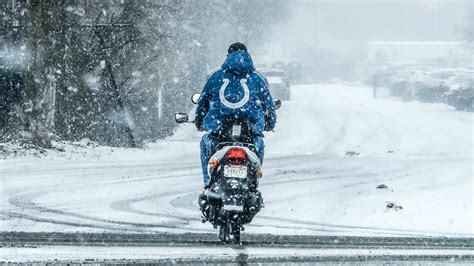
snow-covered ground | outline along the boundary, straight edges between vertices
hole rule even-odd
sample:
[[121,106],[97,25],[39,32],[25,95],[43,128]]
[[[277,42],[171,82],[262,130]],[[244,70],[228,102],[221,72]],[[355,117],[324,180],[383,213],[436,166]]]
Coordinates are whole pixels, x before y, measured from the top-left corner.
[[[393,98],[372,99],[370,87],[342,84],[320,84],[292,87],[292,100],[284,103],[278,112],[279,120],[274,133],[267,133],[264,177],[260,183],[266,206],[243,233],[357,235],[417,235],[474,236],[473,219],[473,113],[459,112],[443,104],[424,104],[416,102],[403,102]],[[196,200],[202,186],[198,150],[201,133],[196,132],[193,125],[182,125],[174,136],[160,142],[147,145],[146,149],[130,149],[65,145],[65,152],[49,152],[47,156],[25,156],[0,159],[0,231],[63,231],[166,232],[215,232],[209,224],[201,224]],[[387,202],[393,202],[395,207],[387,208]],[[377,189],[383,183],[387,188]]]

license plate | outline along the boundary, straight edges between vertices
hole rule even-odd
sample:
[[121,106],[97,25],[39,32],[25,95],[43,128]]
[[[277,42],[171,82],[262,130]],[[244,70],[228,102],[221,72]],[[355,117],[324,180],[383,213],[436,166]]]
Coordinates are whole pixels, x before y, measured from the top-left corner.
[[224,166],[224,175],[225,177],[240,178],[246,178],[247,176],[247,167],[243,166]]
[[225,210],[232,211],[241,211],[242,213],[243,209],[243,206],[241,205],[223,205],[223,209]]

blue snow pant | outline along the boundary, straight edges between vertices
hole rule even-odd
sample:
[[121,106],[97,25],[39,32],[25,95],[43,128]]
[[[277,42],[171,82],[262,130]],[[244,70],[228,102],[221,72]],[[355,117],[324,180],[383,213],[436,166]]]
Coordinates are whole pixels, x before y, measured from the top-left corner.
[[[210,177],[209,176],[207,170],[208,163],[212,155],[214,150],[219,143],[217,138],[211,134],[207,133],[202,138],[200,143],[201,157],[202,168],[204,185],[205,186],[209,185],[210,181]],[[255,142],[254,144],[261,164],[263,164],[264,154],[264,142],[263,137],[258,136],[254,137]]]

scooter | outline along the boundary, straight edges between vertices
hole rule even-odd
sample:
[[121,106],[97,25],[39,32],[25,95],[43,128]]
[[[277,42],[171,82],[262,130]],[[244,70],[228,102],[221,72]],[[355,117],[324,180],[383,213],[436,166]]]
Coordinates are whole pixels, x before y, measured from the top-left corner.
[[[240,233],[244,229],[243,225],[251,222],[253,218],[264,206],[261,194],[258,190],[258,179],[263,176],[260,162],[254,144],[254,137],[252,133],[250,122],[247,119],[238,117],[232,117],[223,121],[219,136],[218,135],[219,142],[208,163],[208,173],[211,178],[209,188],[206,192],[200,195],[198,202],[206,220],[210,222],[216,229],[219,228],[219,239],[224,243],[229,243],[236,244],[240,243]],[[195,123],[189,120],[187,113],[175,113],[175,119],[177,123]],[[275,99],[274,101],[276,109],[281,108],[281,100]],[[193,103],[197,104],[200,94],[195,94],[192,98]]]

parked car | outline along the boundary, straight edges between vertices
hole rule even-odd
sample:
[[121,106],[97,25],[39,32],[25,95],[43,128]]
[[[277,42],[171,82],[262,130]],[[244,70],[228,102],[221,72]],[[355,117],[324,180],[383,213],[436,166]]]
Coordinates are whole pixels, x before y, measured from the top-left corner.
[[286,63],[282,61],[275,61],[277,62],[273,62],[271,66],[271,67],[275,69],[286,70]]
[[429,102],[433,103],[438,102],[445,102],[445,96],[448,89],[444,84],[445,78],[453,74],[446,71],[435,70],[437,71],[425,71],[416,73],[413,78],[414,82],[414,85],[411,89],[412,97],[420,101],[425,102]]
[[270,77],[280,77],[283,82],[288,89],[290,86],[290,81],[285,71],[279,69],[269,68],[264,68],[262,69],[258,69],[258,72],[267,78]]
[[457,72],[452,76],[445,81],[445,85],[448,89],[446,95],[448,104],[453,106],[458,110],[474,112],[474,71],[465,70]]
[[398,71],[391,76],[389,77],[388,86],[390,88],[392,95],[396,96],[401,97],[404,99],[410,99],[412,96],[410,85],[412,85],[412,77],[417,73],[413,70],[407,69],[406,70],[402,70]]
[[281,77],[269,76],[270,77],[266,77],[270,92],[271,92],[273,98],[278,98],[283,101],[285,101],[290,100],[291,96],[291,92],[289,88],[286,85]]
[[441,70],[434,70],[427,66],[415,65],[417,66],[408,66],[404,68],[396,70],[395,73],[390,76],[388,83],[393,95],[401,97],[406,100],[416,99],[423,102],[445,102],[445,95],[447,88],[444,84],[445,77],[450,75],[449,71]]
[[302,82],[302,71],[303,67],[301,62],[297,61],[292,61],[287,64],[286,71],[290,80],[291,84],[301,84]]
[[279,98],[282,100],[290,100],[291,96],[290,85],[290,81],[285,71],[278,69],[268,68],[264,68],[257,71],[264,76],[267,81],[271,93],[274,98]]
[[424,102],[438,102],[450,104],[459,110],[468,111],[474,111],[474,70],[461,68],[442,68],[438,66],[427,63],[425,64],[421,63],[419,64],[386,64],[377,67],[373,73],[375,80],[370,80],[371,77],[367,78],[367,82],[376,82],[380,86],[385,86],[390,89],[392,95],[401,97],[406,100],[415,99]]

